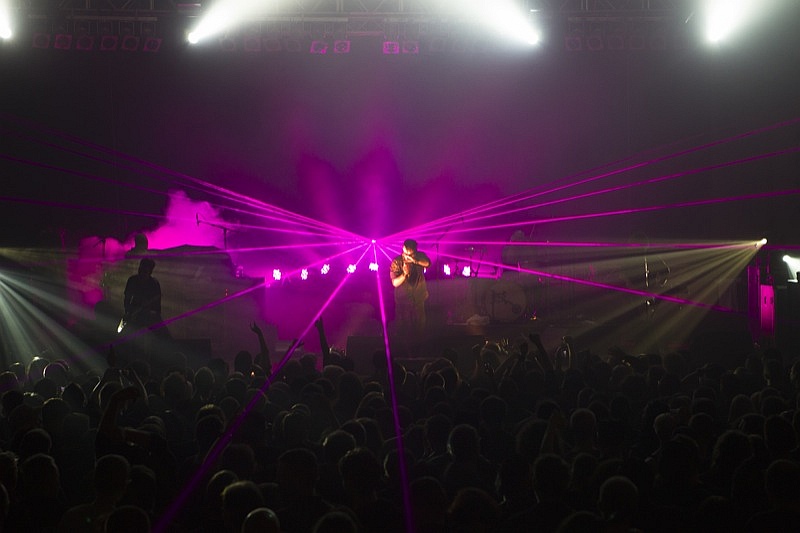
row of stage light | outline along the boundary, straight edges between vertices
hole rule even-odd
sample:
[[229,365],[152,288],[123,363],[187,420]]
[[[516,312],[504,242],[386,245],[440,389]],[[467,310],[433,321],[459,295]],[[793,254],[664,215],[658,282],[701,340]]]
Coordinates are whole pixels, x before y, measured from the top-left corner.
[[[468,264],[463,266],[457,262],[453,263],[447,262],[442,264],[440,269],[437,269],[437,276],[441,275],[447,278],[463,277],[468,278],[473,277],[477,275],[476,269]],[[317,271],[304,267],[292,272],[296,273],[297,278],[301,281],[307,281],[314,278],[316,272],[321,277],[327,276],[337,270],[328,263],[324,263]],[[265,281],[268,285],[272,282],[286,282],[292,279],[287,273],[287,269],[275,268],[271,270],[271,278],[266,278]],[[359,266],[355,263],[347,263],[341,270],[350,275],[355,274],[360,271]],[[380,263],[375,262],[370,262],[368,266],[368,272],[377,272],[381,271]],[[245,277],[244,269],[240,265],[236,272],[237,277]],[[425,269],[425,274],[428,274],[429,269]]]
[[33,35],[31,43],[32,47],[38,49],[53,49],[65,51],[75,50],[81,52],[97,51],[102,52],[114,52],[118,51],[127,52],[143,52],[154,53],[159,51],[163,41],[162,37],[131,35],[93,35],[64,33],[54,34],[38,32]]
[[[340,38],[248,37],[240,38],[225,36],[212,45],[222,52],[265,53],[305,53],[313,55],[346,55],[357,49],[390,55],[434,55],[446,53],[478,55],[496,50],[490,43],[483,39],[444,37],[417,39],[364,39]],[[573,52],[658,51],[687,48],[689,39],[685,34],[660,30],[653,33],[637,32],[632,34],[573,31],[563,38],[563,50]],[[31,48],[86,52],[159,52],[164,42],[164,37],[136,35],[106,35],[36,32],[31,39]],[[171,46],[175,50],[175,42]]]
[[[314,54],[348,54],[353,44],[352,38],[384,36],[379,48],[387,55],[434,53],[445,51],[477,52],[491,42],[515,41],[529,45],[562,40],[553,31],[555,12],[533,8],[523,9],[516,1],[500,0],[491,3],[442,0],[421,23],[418,19],[422,14],[405,13],[408,22],[385,21],[383,31],[374,28],[364,31],[359,22],[349,23],[347,17],[315,23],[323,28],[306,29],[303,16],[288,17],[305,28],[298,33],[293,25],[291,32],[253,31],[245,28],[280,26],[282,18],[270,20],[269,13],[277,3],[262,2],[246,3],[221,0],[187,18],[197,24],[192,28],[167,30],[157,16],[93,15],[80,16],[75,13],[55,19],[30,15],[12,10],[9,0],[0,0],[0,39],[10,41],[21,35],[32,35],[32,47],[85,51],[159,51],[166,35],[171,47],[176,44],[172,35],[183,33],[190,44],[215,39],[223,50],[308,52]],[[569,17],[563,35],[563,47],[570,52],[616,50],[662,50],[685,47],[689,41],[697,39],[717,43],[766,15],[778,16],[783,6],[795,0],[697,0],[684,12],[658,12],[657,16],[625,17]],[[444,24],[450,29],[440,34],[426,28]],[[483,28],[483,37],[471,38],[475,28]],[[493,32],[500,41],[488,37]],[[697,19],[700,30],[694,30]]]

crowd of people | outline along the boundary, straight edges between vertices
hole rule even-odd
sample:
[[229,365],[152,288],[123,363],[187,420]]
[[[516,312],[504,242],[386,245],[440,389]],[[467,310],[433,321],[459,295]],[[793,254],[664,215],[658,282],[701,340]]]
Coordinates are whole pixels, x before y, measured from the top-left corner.
[[408,368],[376,351],[369,375],[357,374],[347,354],[329,348],[321,319],[317,324],[322,353],[270,354],[259,325],[250,325],[255,338],[242,339],[242,352],[211,358],[198,368],[191,368],[182,354],[168,349],[121,360],[113,347],[107,351],[104,371],[81,372],[70,361],[40,358],[10,363],[0,375],[0,523],[5,532],[277,532],[294,533],[443,532],[547,532],[800,531],[800,412],[795,404],[800,387],[800,367],[791,354],[753,345],[747,357],[721,364],[725,354],[627,354],[615,347],[600,355],[580,350],[568,337],[560,347],[544,347],[537,333],[506,341],[487,340],[465,354],[448,349],[432,354],[419,344],[420,368]]

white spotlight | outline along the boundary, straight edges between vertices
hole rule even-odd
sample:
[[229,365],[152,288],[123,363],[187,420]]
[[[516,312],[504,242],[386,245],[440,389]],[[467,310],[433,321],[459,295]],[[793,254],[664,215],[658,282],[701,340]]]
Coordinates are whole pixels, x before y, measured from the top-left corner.
[[793,257],[789,255],[785,255],[781,258],[786,264],[788,278],[786,280],[795,283],[799,282],[797,276],[800,271],[800,261],[797,257]]
[[751,15],[756,3],[754,0],[706,0],[705,6],[706,28],[706,36],[709,41],[713,43],[718,43],[733,33],[741,27],[746,18]]
[[369,265],[369,270],[375,272],[379,271],[379,267],[378,263],[375,262],[371,262]]
[[756,242],[755,245],[756,248],[760,248],[767,244],[767,240],[766,238],[762,238],[762,239]]
[[13,35],[11,27],[11,18],[9,12],[9,2],[6,0],[0,0],[0,38],[6,40],[10,39]]
[[445,264],[443,267],[443,272],[445,276],[451,276],[452,274],[451,268],[449,264]]
[[467,265],[463,267],[462,274],[463,277],[470,277],[471,275],[471,267]]
[[187,36],[188,41],[193,45],[212,36],[222,33],[230,28],[236,23],[240,21],[246,12],[241,6],[236,6],[233,2],[219,1],[202,17],[198,24]]
[[280,269],[273,269],[273,273],[272,273],[274,281],[280,281],[282,277],[282,273],[281,273]]
[[300,276],[303,281],[307,280],[309,274],[308,269],[305,269],[305,268],[301,270]]
[[321,274],[324,275],[328,274],[330,271],[330,264],[323,264],[320,271]]
[[347,266],[347,271],[349,274],[353,274],[356,270],[356,266],[355,264],[351,264]]
[[459,9],[465,9],[477,20],[490,27],[496,32],[517,41],[530,45],[537,45],[541,39],[541,31],[529,22],[530,13],[526,13],[517,7],[514,2],[507,0],[496,0],[492,2],[487,2],[475,0],[469,0],[459,5]]

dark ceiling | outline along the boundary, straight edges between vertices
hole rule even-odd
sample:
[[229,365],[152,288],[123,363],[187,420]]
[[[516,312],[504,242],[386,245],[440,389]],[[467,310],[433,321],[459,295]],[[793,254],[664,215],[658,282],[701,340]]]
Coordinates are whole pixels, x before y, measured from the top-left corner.
[[[547,225],[547,232],[567,238],[621,239],[637,230],[656,237],[700,239],[769,237],[787,245],[797,241],[800,132],[800,39],[795,29],[799,10],[794,2],[733,42],[713,49],[685,35],[697,28],[684,20],[686,34],[669,33],[664,50],[647,42],[642,49],[610,50],[606,39],[601,50],[567,51],[564,39],[576,23],[575,14],[552,18],[551,38],[536,50],[523,52],[489,44],[484,38],[449,30],[444,47],[433,49],[430,36],[421,37],[419,54],[383,55],[380,36],[353,37],[350,53],[321,55],[286,50],[251,52],[244,51],[242,34],[231,52],[218,43],[192,49],[179,40],[180,28],[162,24],[158,52],[34,49],[30,27],[17,42],[0,45],[0,155],[3,159],[1,244],[71,244],[90,234],[122,238],[159,224],[169,190],[182,189],[193,199],[217,202],[213,195],[190,188],[177,172],[364,235],[383,235],[526,190],[598,175],[604,166],[618,162],[613,168],[660,158],[665,160],[553,195],[559,197],[675,174],[662,182],[544,208],[508,220],[544,219],[565,214],[648,208],[645,213]],[[700,206],[648,209],[695,202]]]

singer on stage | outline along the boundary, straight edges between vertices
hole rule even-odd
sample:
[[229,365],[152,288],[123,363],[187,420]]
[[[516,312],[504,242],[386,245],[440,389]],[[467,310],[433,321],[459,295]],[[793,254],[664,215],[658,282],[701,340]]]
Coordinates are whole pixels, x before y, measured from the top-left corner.
[[406,239],[403,244],[402,255],[396,257],[391,263],[390,272],[392,284],[395,288],[395,303],[397,330],[400,335],[420,335],[424,333],[426,323],[425,302],[429,298],[423,270],[431,265],[431,261],[427,255],[418,250],[416,241],[412,239]]

